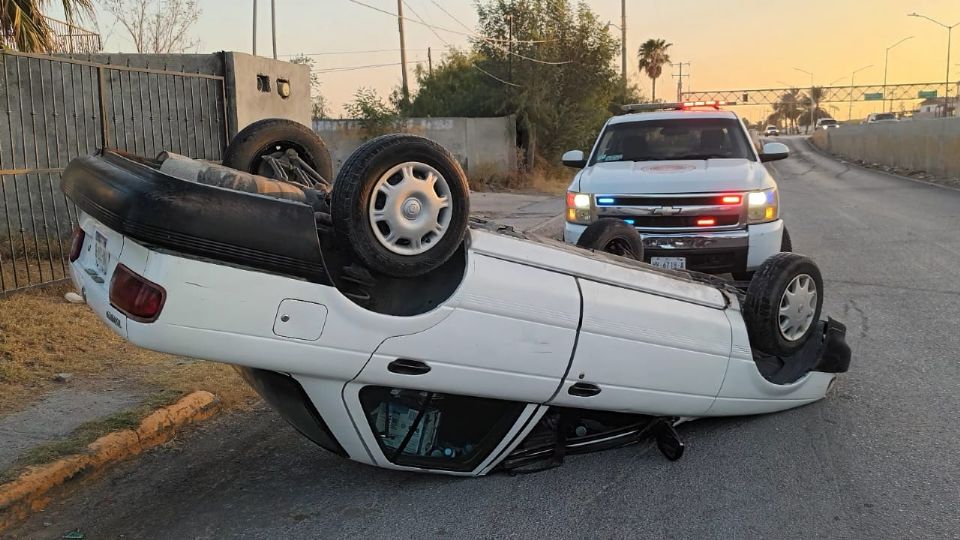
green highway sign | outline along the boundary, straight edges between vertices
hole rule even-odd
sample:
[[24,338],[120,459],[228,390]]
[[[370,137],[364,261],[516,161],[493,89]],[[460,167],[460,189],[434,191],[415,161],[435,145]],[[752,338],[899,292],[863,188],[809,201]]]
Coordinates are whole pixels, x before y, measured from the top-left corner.
[[935,90],[925,91],[922,90],[918,92],[918,98],[923,99],[936,98],[939,91]]
[[865,93],[864,96],[864,100],[870,101],[879,100],[883,100],[884,98],[883,94],[882,92],[879,92],[875,93]]

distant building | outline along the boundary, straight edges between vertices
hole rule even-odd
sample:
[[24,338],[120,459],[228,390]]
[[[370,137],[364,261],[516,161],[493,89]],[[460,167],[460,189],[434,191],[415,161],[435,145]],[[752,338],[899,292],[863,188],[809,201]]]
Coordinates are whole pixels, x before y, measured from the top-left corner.
[[946,116],[958,116],[958,97],[952,97],[948,98],[944,97],[938,97],[936,98],[928,98],[921,102],[918,109],[914,114],[914,118],[931,118],[944,116],[943,111],[945,106],[947,110]]

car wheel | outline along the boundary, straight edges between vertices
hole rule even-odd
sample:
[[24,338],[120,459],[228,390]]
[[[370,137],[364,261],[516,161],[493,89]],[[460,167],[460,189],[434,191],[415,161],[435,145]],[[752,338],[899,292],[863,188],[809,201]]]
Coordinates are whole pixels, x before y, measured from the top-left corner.
[[[788,231],[784,226],[782,237],[780,252],[786,252],[788,253],[793,251],[792,241]],[[751,281],[755,273],[752,271],[744,271],[742,272],[732,272],[732,277],[737,281]]]
[[618,219],[606,218],[597,221],[588,226],[581,235],[577,243],[579,247],[600,251],[643,261],[644,257],[642,238],[635,228]]
[[469,190],[465,175],[458,162],[445,148],[426,138],[405,134],[392,134],[372,139],[355,150],[344,163],[334,184],[331,201],[331,210],[334,228],[341,245],[352,250],[368,269],[396,277],[411,277],[427,273],[447,261],[458,249],[464,238],[469,217]]
[[223,165],[245,172],[262,176],[284,180],[291,179],[297,183],[306,184],[324,183],[329,184],[333,177],[333,168],[330,153],[322,139],[308,127],[287,119],[271,118],[254,122],[239,132],[230,143],[224,153]]
[[768,258],[757,271],[748,288],[742,310],[752,347],[767,353],[780,356],[790,355],[800,349],[814,331],[821,312],[823,296],[823,282],[819,269],[811,259],[801,255],[790,253],[781,253]]

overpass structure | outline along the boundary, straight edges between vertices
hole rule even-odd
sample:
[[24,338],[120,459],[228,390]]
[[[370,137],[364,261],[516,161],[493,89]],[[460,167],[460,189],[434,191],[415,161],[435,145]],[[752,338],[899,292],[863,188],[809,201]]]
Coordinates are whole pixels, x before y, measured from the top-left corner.
[[[950,95],[948,84],[941,82],[876,85],[836,86],[820,86],[822,93],[818,103],[870,101],[894,101],[917,100],[942,97]],[[780,101],[783,95],[793,90],[810,90],[802,87],[782,88],[763,88],[728,90],[683,91],[681,101],[708,101],[712,100],[734,102],[738,105],[772,105]]]

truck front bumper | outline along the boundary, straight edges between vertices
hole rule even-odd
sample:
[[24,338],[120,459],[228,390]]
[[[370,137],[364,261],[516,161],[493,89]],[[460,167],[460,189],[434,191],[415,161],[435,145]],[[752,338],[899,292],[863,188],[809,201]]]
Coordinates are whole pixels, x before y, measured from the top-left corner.
[[[751,271],[756,269],[769,257],[780,251],[783,231],[783,220],[777,220],[773,222],[747,226],[747,230],[707,232],[662,233],[640,231],[644,246],[644,260],[649,263],[652,257],[686,257],[688,269],[709,273],[717,273]],[[576,243],[587,226],[565,223],[564,240],[569,243]]]

